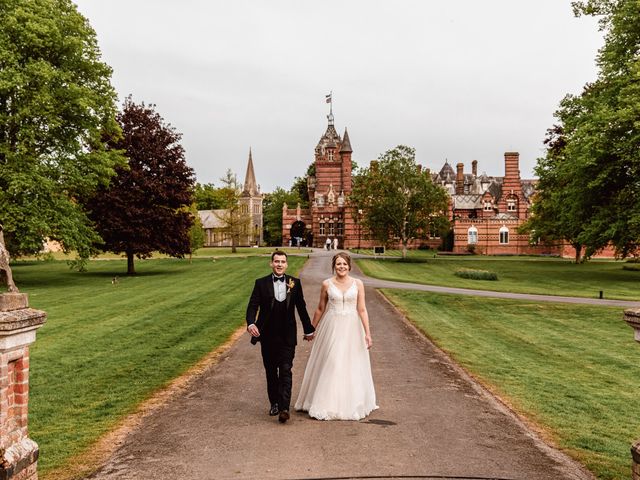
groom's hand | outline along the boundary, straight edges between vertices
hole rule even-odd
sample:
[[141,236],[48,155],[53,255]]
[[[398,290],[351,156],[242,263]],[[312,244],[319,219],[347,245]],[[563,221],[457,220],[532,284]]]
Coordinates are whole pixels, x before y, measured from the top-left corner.
[[315,333],[310,333],[312,334],[306,334],[303,336],[303,340],[308,341],[313,341],[314,337],[315,337]]
[[260,335],[260,334],[259,330],[255,324],[251,324],[247,327],[247,331],[254,337],[259,337]]

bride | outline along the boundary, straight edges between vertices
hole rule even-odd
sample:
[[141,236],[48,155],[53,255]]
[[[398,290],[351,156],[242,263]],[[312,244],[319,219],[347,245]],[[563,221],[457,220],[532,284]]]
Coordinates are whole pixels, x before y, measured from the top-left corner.
[[372,343],[362,281],[352,278],[349,274],[351,267],[351,258],[347,253],[341,252],[333,256],[332,265],[335,276],[322,282],[319,304],[315,312],[312,323],[316,330],[316,336],[306,368],[300,392],[294,409],[308,412],[311,417],[322,420],[360,420],[377,408],[375,392],[371,372],[369,353]]

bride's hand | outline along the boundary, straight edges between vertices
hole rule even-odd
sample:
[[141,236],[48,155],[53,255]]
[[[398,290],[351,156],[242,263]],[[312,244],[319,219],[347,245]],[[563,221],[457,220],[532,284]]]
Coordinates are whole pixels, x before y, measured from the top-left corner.
[[372,339],[370,335],[365,335],[365,342],[368,350],[369,349],[372,347]]

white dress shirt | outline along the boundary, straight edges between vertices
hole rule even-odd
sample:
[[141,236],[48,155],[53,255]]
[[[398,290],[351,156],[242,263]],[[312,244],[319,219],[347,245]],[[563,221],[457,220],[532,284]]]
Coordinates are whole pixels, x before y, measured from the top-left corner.
[[[285,281],[275,281],[273,282],[274,286],[274,296],[277,301],[281,302],[285,300],[286,298],[286,288],[287,290],[286,282],[286,278],[285,276]],[[275,275],[273,278],[276,279]]]

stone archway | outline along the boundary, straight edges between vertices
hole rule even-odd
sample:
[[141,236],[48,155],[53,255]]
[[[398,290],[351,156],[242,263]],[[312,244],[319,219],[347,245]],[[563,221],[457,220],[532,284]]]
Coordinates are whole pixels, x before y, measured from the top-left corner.
[[303,221],[299,220],[292,224],[290,230],[291,246],[300,246],[299,244],[305,239],[306,229],[306,225]]

